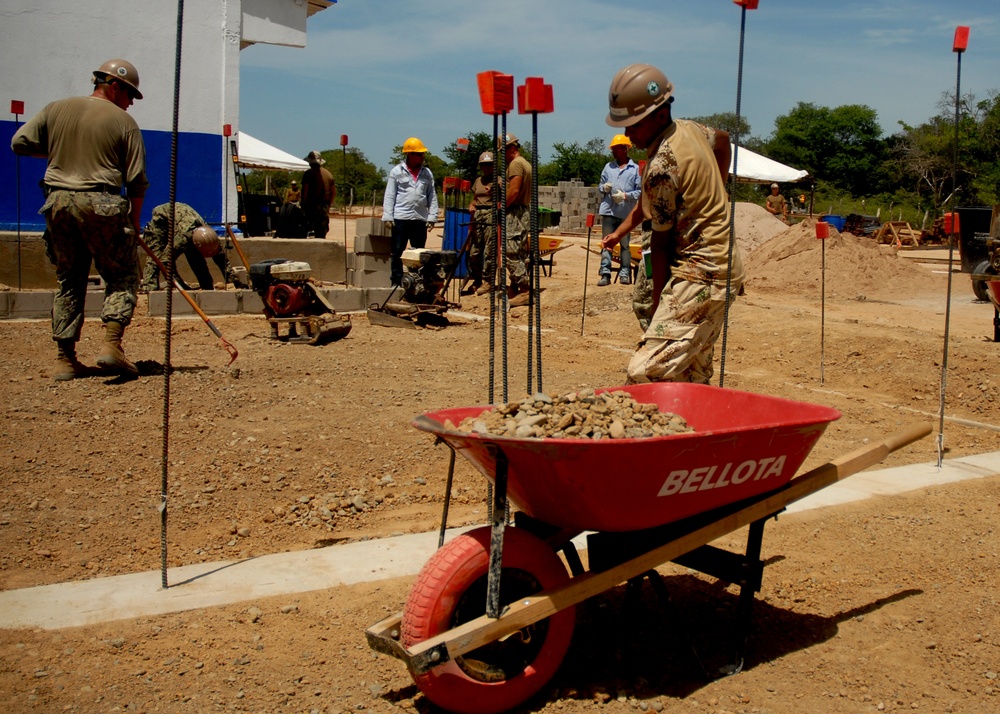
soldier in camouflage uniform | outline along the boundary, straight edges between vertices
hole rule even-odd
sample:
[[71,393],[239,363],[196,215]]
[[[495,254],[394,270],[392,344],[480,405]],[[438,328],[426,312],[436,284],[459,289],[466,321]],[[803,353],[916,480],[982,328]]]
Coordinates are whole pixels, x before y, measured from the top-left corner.
[[530,163],[518,153],[520,148],[518,137],[507,133],[505,141],[506,160],[507,164],[506,213],[506,237],[505,252],[510,280],[508,307],[528,306],[530,299],[531,278],[528,268],[531,247],[530,228],[530,210],[532,171]]
[[[138,73],[132,64],[122,59],[109,60],[93,72],[94,90],[90,96],[65,98],[48,104],[14,134],[10,145],[16,154],[47,158],[44,180],[46,200],[40,211],[44,216],[59,287],[53,298],[52,336],[58,347],[53,378],[62,381],[88,375],[91,371],[76,358],[76,347],[83,324],[85,299],[91,262],[107,284],[101,318],[105,326],[104,343],[96,361],[99,368],[111,373],[132,376],[139,374],[135,365],[125,357],[121,342],[124,331],[132,319],[139,279],[137,250],[134,238],[138,233],[141,208],[148,184],[145,171],[145,150],[141,132],[127,110],[141,96]],[[124,184],[127,198],[120,195]]]
[[[730,240],[730,213],[726,187],[730,157],[729,134],[671,116],[673,86],[659,69],[645,64],[634,64],[620,70],[613,79],[609,93],[608,125],[625,128],[625,134],[639,149],[647,149],[649,157],[642,176],[642,200],[620,227],[602,240],[606,248],[648,218],[652,224],[650,236],[653,282],[651,311],[643,338],[628,367],[628,383],[667,381],[708,383],[712,377],[714,345],[721,332],[727,303],[739,292],[744,277],[740,252]],[[644,298],[636,296],[636,313],[642,322],[650,312]]]
[[[174,251],[175,259],[181,255],[185,256],[202,290],[214,290],[214,284],[204,256],[194,243],[193,236],[196,229],[208,225],[199,214],[188,204],[174,203]],[[170,203],[165,203],[154,208],[151,220],[143,232],[143,239],[164,265],[169,265],[169,247],[168,243],[170,212]],[[146,259],[141,288],[147,291],[159,289],[160,270],[153,259]],[[224,283],[227,279],[228,269],[225,253],[217,252],[212,258],[222,274]],[[188,287],[177,277],[183,288]]]
[[[472,187],[472,199],[469,208],[471,218],[468,241],[468,264],[471,281],[470,291],[477,291],[485,285],[483,293],[487,292],[496,280],[495,238],[492,231],[493,221],[493,178],[494,166],[492,153],[487,151],[480,155],[479,164],[482,175],[476,179]],[[488,247],[492,245],[492,254]]]

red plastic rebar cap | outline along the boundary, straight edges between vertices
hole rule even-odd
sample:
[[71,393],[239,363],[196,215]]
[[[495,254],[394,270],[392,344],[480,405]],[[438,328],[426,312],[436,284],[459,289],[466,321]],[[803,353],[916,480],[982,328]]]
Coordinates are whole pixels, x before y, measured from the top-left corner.
[[593,227],[595,222],[595,214],[589,212],[586,217],[586,227]]
[[953,52],[963,52],[967,49],[970,29],[968,26],[957,26],[954,37],[953,46]]
[[554,106],[552,85],[545,84],[542,77],[528,77],[525,84],[517,88],[518,96],[518,110],[519,114],[538,113],[550,113],[554,111]]
[[486,114],[497,115],[509,112],[514,108],[514,75],[504,74],[498,71],[487,71],[477,74],[477,81],[482,111]]
[[829,239],[829,224],[822,221],[820,221],[815,224],[815,228],[816,234],[817,239]]
[[24,102],[19,100],[11,100],[11,114],[24,114]]
[[348,144],[348,135],[345,134],[340,136],[340,145],[343,146],[347,146]]
[[224,124],[222,134],[223,132],[223,136],[228,137],[232,135],[232,128],[230,124]]
[[732,0],[735,4],[739,5],[748,10],[753,10],[758,8],[759,0]]

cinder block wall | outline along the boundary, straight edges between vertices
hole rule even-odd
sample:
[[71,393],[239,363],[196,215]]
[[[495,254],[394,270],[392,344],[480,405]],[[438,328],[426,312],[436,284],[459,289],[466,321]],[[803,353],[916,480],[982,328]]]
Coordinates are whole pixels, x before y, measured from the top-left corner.
[[539,186],[538,191],[539,206],[553,209],[561,212],[559,229],[567,231],[585,230],[587,213],[597,213],[600,201],[600,196],[597,187],[586,187],[580,179],[575,179],[568,181],[560,181],[557,186]]

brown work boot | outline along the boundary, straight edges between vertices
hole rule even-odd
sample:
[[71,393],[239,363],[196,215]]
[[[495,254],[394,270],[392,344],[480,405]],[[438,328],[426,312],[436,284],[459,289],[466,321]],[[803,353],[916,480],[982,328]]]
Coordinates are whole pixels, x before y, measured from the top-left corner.
[[508,301],[508,307],[519,307],[528,305],[530,301],[530,290],[528,290],[519,293]]
[[125,376],[138,376],[138,368],[126,358],[121,343],[125,326],[118,322],[108,321],[105,325],[105,337],[103,346],[97,360],[97,365],[105,371]]
[[85,377],[88,373],[88,368],[78,361],[76,354],[76,344],[74,340],[57,340],[57,352],[56,365],[53,371],[53,378],[57,381],[68,381],[80,377]]
[[492,284],[487,283],[483,283],[475,292],[475,296],[482,296],[488,294],[493,288]]

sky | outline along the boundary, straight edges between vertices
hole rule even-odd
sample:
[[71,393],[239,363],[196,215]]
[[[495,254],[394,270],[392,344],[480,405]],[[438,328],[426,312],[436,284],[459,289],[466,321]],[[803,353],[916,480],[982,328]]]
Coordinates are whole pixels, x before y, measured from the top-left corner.
[[[745,11],[742,83],[739,78],[742,9],[730,0],[508,0],[482,3],[465,0],[343,0],[308,19],[306,48],[255,45],[241,51],[240,129],[301,158],[312,150],[339,149],[341,134],[379,168],[389,169],[393,147],[416,135],[436,156],[471,132],[493,133],[493,117],[481,112],[475,75],[490,69],[513,75],[517,87],[528,77],[540,77],[553,86],[554,112],[536,117],[540,164],[551,160],[553,142],[584,144],[595,137],[610,139],[617,132],[606,124],[608,86],[618,69],[638,61],[659,67],[675,86],[674,116],[689,117],[736,111],[739,93],[740,113],[750,124],[753,137],[768,138],[777,117],[788,114],[800,101],[831,108],[854,103],[874,108],[886,136],[900,130],[899,121],[916,126],[937,114],[944,92],[954,93],[958,76],[958,55],[952,49],[956,26],[970,26],[968,49],[961,57],[961,91],[983,100],[1000,87],[1000,0],[760,0],[758,9]],[[507,114],[507,130],[527,142],[533,138],[532,116],[516,113]]]

